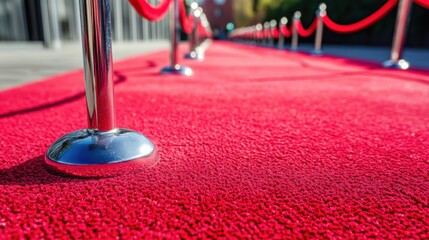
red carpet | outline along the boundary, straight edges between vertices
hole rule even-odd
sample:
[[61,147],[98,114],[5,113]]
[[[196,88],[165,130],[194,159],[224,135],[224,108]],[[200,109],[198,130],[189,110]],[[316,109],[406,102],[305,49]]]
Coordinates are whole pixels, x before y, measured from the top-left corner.
[[0,93],[0,238],[101,238],[141,236],[152,238],[224,237],[229,238],[361,238],[365,237],[388,238],[429,238],[429,73],[422,71],[397,71],[381,69],[377,66],[330,57],[315,57],[230,43],[216,43],[208,49],[205,62],[183,61],[195,71],[194,77],[159,76],[158,71],[168,63],[168,54],[164,52],[134,58],[115,64],[118,125],[142,132],[157,144],[161,157],[159,164],[145,172],[100,180],[67,178],[48,173],[44,168],[43,155],[52,142],[66,133],[87,127],[82,72],[73,72]]

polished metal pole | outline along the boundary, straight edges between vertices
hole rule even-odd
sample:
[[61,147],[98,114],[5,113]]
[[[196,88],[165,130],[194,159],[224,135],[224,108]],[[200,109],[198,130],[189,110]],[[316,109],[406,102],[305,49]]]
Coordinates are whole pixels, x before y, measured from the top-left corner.
[[192,31],[188,36],[190,45],[188,54],[185,54],[185,58],[192,59],[198,59],[197,47],[199,46],[198,31],[198,21],[201,14],[201,9],[195,1],[191,5],[191,13],[193,17],[193,27]]
[[198,24],[200,20],[200,16],[202,11],[201,12],[201,8],[198,8],[195,13],[194,16],[194,25],[193,34],[194,40],[193,38],[194,46],[194,52],[200,43],[199,35]]
[[268,45],[269,44],[269,40],[270,32],[269,34],[270,28],[270,24],[269,22],[265,22],[263,26],[263,43],[264,45]]
[[292,33],[291,50],[293,51],[297,51],[298,47],[298,35],[297,24],[301,17],[301,12],[298,11],[294,13],[292,25]]
[[110,16],[110,4],[109,0],[81,0],[82,8],[82,21],[83,51],[85,75],[85,79],[87,102],[88,112],[89,128],[101,131],[108,131],[116,128],[113,90],[112,53],[111,48],[112,44],[111,39]]
[[275,20],[271,20],[270,23],[269,39],[269,45],[272,47],[274,47],[274,36],[273,32],[275,28],[276,30],[277,25],[277,21]]
[[[196,43],[195,40],[196,31],[196,27],[194,27],[188,37],[189,41],[189,51],[191,52],[195,50]],[[195,24],[195,19],[194,22]]]
[[[188,36],[189,44],[189,51],[190,53],[195,50],[197,44],[196,40],[197,30],[197,19],[194,15],[193,24],[194,24],[193,28],[191,32]],[[190,14],[194,14],[194,10],[193,12]]]
[[178,53],[177,55],[179,37],[180,37],[178,33],[180,32],[179,11],[179,2],[178,0],[174,0],[172,6],[171,5],[172,11],[171,20],[170,25],[171,23],[171,43],[170,60],[171,66],[173,66],[177,65],[178,61]]
[[253,27],[252,25],[252,42],[255,46],[257,43],[257,28],[255,24]]
[[[263,43],[263,27],[261,23],[258,23],[256,26],[256,37],[257,35],[256,44],[258,45],[262,45]],[[261,37],[261,38],[258,37],[262,36]]]
[[410,13],[413,0],[400,0],[398,8],[395,30],[392,47],[390,60],[384,62],[383,65],[385,67],[401,69],[405,70],[409,68],[409,64],[406,60],[402,59],[403,51],[409,18]]
[[84,177],[99,177],[110,176],[137,171],[155,165],[159,159],[155,145],[143,135],[128,129],[116,128],[113,90],[112,49],[111,33],[110,0],[80,0],[81,8],[82,36],[86,95],[88,115],[88,128],[67,134],[55,141],[48,150],[45,156],[45,162],[48,168],[69,175]]
[[253,25],[249,27],[249,35],[248,33],[249,38],[248,41],[249,39],[249,44],[255,45],[254,44],[255,36],[255,32],[256,30],[255,25]]
[[171,49],[170,52],[170,66],[164,67],[161,71],[162,74],[173,74],[189,76],[192,75],[192,69],[182,66],[178,64],[178,48],[180,37],[180,32],[179,9],[179,0],[174,0],[172,6],[171,5],[170,32]]
[[288,19],[286,17],[282,17],[280,21],[279,27],[278,32],[279,30],[279,35],[278,48],[283,49],[284,47],[285,37],[282,31],[281,30],[282,27],[287,25]]
[[323,18],[326,14],[326,4],[322,3],[321,3],[317,12],[316,11],[317,21],[317,26],[315,40],[313,55],[321,55],[322,53],[322,49],[321,51],[322,46],[323,28]]
[[[196,50],[198,57],[198,59],[202,60],[204,58],[204,54],[207,48],[210,46],[211,42],[211,41],[208,35],[202,35],[202,37],[203,38],[199,39],[199,44]],[[210,24],[209,23],[205,14],[203,12],[199,18],[200,22],[201,20],[201,25],[205,32],[211,32]]]

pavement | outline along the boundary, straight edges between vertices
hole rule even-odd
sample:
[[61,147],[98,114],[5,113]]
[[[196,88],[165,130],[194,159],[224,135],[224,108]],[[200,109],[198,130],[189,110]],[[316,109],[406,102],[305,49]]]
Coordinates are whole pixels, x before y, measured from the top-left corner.
[[[387,47],[358,46],[331,45],[327,45],[323,47],[323,53],[335,56],[343,57],[351,59],[363,60],[376,63],[382,63],[390,58],[390,53],[391,49]],[[412,68],[425,69],[429,70],[429,48],[404,48],[403,59],[407,60]],[[310,52],[313,50],[313,45],[309,44],[304,44],[299,47],[300,50]]]
[[[41,43],[34,43],[0,42],[0,90],[4,90],[10,88],[65,72],[82,68],[82,52],[80,43],[76,42],[64,43],[61,49],[47,49],[43,47]],[[323,49],[324,53],[331,55],[354,59],[364,60],[381,64],[385,60],[389,59],[390,53],[390,49],[386,47],[351,46],[329,45],[325,45]],[[152,42],[127,42],[113,43],[113,56],[114,60],[118,60],[129,57],[166,49],[170,46],[167,41],[154,41]],[[429,70],[429,49],[418,49],[406,48],[404,51],[404,58],[409,61],[412,67]],[[311,52],[313,46],[309,44],[303,44],[299,46],[299,51],[304,51]]]
[[[65,72],[79,69],[83,67],[82,48],[80,42],[74,42],[64,43],[60,49],[45,49],[41,43],[17,42],[0,42],[0,90],[4,90],[10,88]],[[112,51],[114,61],[134,56],[161,50],[168,49],[169,45],[168,41],[159,40],[151,42],[123,42],[113,43]]]

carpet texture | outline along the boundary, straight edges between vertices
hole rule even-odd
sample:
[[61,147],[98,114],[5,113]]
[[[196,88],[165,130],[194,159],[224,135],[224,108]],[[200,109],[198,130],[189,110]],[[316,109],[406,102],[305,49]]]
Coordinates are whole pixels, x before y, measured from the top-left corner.
[[160,152],[160,163],[153,168],[139,173],[104,179],[84,179],[68,178],[50,174],[44,167],[43,156],[50,144],[66,133],[86,127],[86,114],[82,71],[76,71],[0,93],[0,238],[126,238],[136,237],[157,238],[275,238],[429,238],[429,73],[422,71],[398,71],[382,69],[375,65],[327,56],[319,57],[229,43],[217,42],[207,50],[205,62],[183,61],[184,65],[192,67],[195,73],[193,77],[161,76],[158,71],[168,63],[168,53],[163,52],[132,58],[115,64],[115,88],[118,126],[140,131],[154,141]]

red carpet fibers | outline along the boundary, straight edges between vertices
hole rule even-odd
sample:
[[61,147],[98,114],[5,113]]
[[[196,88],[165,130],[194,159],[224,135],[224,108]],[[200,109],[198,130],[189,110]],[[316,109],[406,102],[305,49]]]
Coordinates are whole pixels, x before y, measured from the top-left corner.
[[104,238],[142,236],[149,238],[225,237],[230,238],[361,238],[365,237],[388,238],[429,238],[429,81],[427,72],[385,70],[377,66],[330,57],[315,57],[230,43],[215,43],[208,51],[204,62],[183,61],[195,71],[194,77],[159,76],[158,71],[168,62],[168,54],[164,52],[134,58],[115,64],[117,113],[119,126],[134,129],[144,133],[158,145],[161,159],[156,167],[141,173],[100,180],[67,178],[48,173],[43,166],[43,154],[54,140],[69,132],[87,127],[82,72],[73,72],[0,93],[0,238]]

